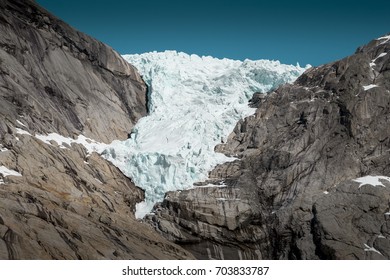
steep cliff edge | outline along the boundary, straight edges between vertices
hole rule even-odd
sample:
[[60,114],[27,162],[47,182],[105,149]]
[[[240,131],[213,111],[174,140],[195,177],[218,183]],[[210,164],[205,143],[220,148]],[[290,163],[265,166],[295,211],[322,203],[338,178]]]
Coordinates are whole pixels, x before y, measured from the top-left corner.
[[[90,150],[72,140],[85,136],[94,140],[86,140],[86,143],[102,142],[107,143],[115,139],[125,139],[136,121],[146,114],[146,86],[135,69],[109,47],[75,30],[50,14],[31,1],[0,1],[0,230],[0,259],[162,259],[191,258],[190,254],[162,238],[148,227],[136,221],[133,214],[136,203],[143,200],[145,194],[115,167]],[[50,133],[52,141],[45,140]]]
[[156,213],[147,217],[148,221],[164,236],[191,251],[197,258],[224,259],[390,259],[390,177],[390,130],[388,124],[390,116],[390,35],[373,41],[357,50],[355,54],[342,60],[307,70],[294,84],[283,86],[267,95],[255,94],[251,105],[258,107],[256,114],[239,122],[226,143],[216,147],[217,151],[237,157],[236,161],[217,166],[209,175],[210,180],[201,187],[175,192],[169,192],[162,203],[156,207]]

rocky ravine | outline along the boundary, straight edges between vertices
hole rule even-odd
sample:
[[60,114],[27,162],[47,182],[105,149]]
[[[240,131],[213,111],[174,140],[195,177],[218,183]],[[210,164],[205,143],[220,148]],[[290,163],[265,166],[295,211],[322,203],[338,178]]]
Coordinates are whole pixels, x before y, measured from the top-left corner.
[[136,221],[133,214],[136,203],[143,199],[144,193],[138,188],[114,166],[94,153],[89,153],[81,144],[61,145],[53,141],[48,145],[35,136],[56,133],[65,137],[77,138],[80,134],[106,144],[115,139],[124,139],[136,121],[146,114],[146,86],[134,68],[109,47],[73,29],[50,14],[31,1],[0,1],[0,203],[0,259],[161,259],[192,258],[191,254],[164,239],[147,226]]
[[161,234],[192,252],[197,258],[208,259],[390,259],[390,185],[388,176],[380,179],[375,186],[358,182],[353,179],[368,175],[390,175],[390,61],[390,36],[386,36],[358,49],[355,54],[339,61],[307,70],[294,84],[283,86],[267,95],[255,94],[251,105],[258,107],[256,114],[238,123],[228,142],[217,147],[217,151],[238,157],[236,161],[218,166],[210,173],[210,183],[218,184],[225,183],[227,187],[202,187],[167,193],[164,201],[156,207],[156,213],[147,217],[148,222]]

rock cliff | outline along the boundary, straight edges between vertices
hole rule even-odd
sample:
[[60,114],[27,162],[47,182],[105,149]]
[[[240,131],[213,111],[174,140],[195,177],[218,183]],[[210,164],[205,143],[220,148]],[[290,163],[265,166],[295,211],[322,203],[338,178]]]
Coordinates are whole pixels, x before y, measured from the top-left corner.
[[285,85],[268,94],[255,94],[251,105],[258,108],[255,114],[239,122],[226,143],[217,146],[216,150],[237,158],[237,160],[217,166],[209,175],[209,180],[192,189],[167,193],[163,202],[155,207],[155,214],[145,218],[159,233],[192,252],[197,258],[206,259],[390,259],[390,186],[389,182],[390,166],[390,128],[388,124],[390,117],[390,35],[373,41],[357,50],[355,54],[336,62],[309,69],[293,84]]
[[[47,12],[31,1],[6,1],[0,1],[0,230],[0,259],[163,259],[192,258],[191,254],[161,237],[147,226],[136,221],[133,214],[136,203],[143,200],[144,192],[138,188],[114,166],[80,144],[72,143],[65,144],[61,139],[75,139],[82,135],[91,139],[85,141],[107,143],[115,139],[125,139],[136,121],[146,114],[146,86],[135,69],[109,47],[72,28]],[[42,141],[50,133],[56,141]]]

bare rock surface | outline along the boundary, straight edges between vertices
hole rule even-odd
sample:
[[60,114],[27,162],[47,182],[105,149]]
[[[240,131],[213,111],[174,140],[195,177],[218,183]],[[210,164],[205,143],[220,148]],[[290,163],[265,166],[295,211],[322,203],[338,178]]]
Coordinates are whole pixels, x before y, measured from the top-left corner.
[[191,254],[160,236],[147,225],[139,222],[134,217],[135,204],[143,200],[144,192],[136,186],[114,166],[95,153],[90,153],[80,144],[45,143],[34,136],[56,133],[65,137],[75,138],[82,134],[97,141],[107,143],[115,139],[125,139],[136,121],[146,114],[146,86],[135,69],[109,47],[72,28],[50,14],[31,1],[0,1],[0,229],[0,259],[183,259],[192,258]]
[[[1,1],[0,26],[1,35],[0,44],[1,92],[2,104],[0,113],[12,121],[22,117],[28,122],[29,132],[46,133],[56,132],[65,136],[73,136],[82,133],[87,137],[105,142],[120,138],[125,138],[136,121],[146,113],[146,86],[135,69],[109,47],[72,28],[40,8],[33,1]],[[0,132],[5,133],[4,126],[0,126]]]
[[390,184],[384,179],[379,180],[379,185],[360,185],[355,179],[366,176],[390,176],[390,170],[390,67],[390,36],[384,36],[358,49],[356,53],[342,60],[309,69],[293,84],[285,85],[268,94],[255,94],[250,105],[258,108],[255,114],[239,122],[227,142],[216,147],[216,151],[237,157],[236,161],[217,166],[209,175],[210,180],[199,187],[179,192],[167,193],[164,201],[156,207],[156,213],[147,217],[147,221],[161,234],[192,252],[197,258],[210,259],[389,259],[389,205]]

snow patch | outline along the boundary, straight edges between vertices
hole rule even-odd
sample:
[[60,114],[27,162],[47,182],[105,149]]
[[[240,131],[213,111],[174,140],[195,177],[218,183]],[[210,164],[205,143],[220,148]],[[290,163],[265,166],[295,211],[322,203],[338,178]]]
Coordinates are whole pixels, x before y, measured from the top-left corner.
[[72,143],[80,144],[84,146],[87,150],[89,154],[93,152],[101,153],[106,149],[108,145],[103,143],[98,142],[94,140],[81,135],[78,136],[77,139],[73,139],[68,137],[65,137],[56,133],[51,133],[47,135],[35,135],[36,138],[39,139],[45,143],[49,145],[51,145],[51,141],[53,141],[57,143],[60,147],[61,148],[67,148],[63,145],[66,144],[70,147]]
[[381,234],[377,236],[379,237],[377,238],[386,239],[386,237]]
[[384,52],[380,54],[374,59],[373,63],[374,62],[379,58],[386,56],[387,54],[388,53]]
[[353,180],[354,181],[360,183],[359,188],[363,186],[364,185],[370,185],[376,187],[376,186],[380,186],[385,187],[381,181],[379,180],[385,180],[389,182],[390,182],[390,177],[382,176],[372,176],[368,175],[370,176],[361,177]]
[[0,144],[0,152],[4,152],[9,150],[8,149],[4,147],[2,147],[4,146]]
[[366,244],[364,244],[365,248],[364,251],[374,252],[379,254],[382,255],[378,250],[373,247],[371,247]]
[[4,166],[0,166],[0,172],[4,177],[9,176],[22,176],[19,172],[9,169],[8,168]]
[[371,85],[363,86],[364,91],[365,90],[366,91],[373,88],[378,87],[378,85],[373,84],[369,84]]
[[132,130],[127,141],[114,141],[105,152],[105,157],[114,163],[125,174],[133,179],[136,185],[144,189],[147,202],[136,207],[141,212],[145,207],[163,199],[165,192],[180,189],[186,189],[192,186],[194,182],[207,179],[208,172],[217,164],[236,160],[214,151],[214,147],[230,134],[239,120],[254,113],[256,109],[248,107],[248,101],[255,92],[267,92],[282,84],[292,82],[309,67],[303,68],[291,65],[284,65],[277,61],[260,60],[256,61],[246,60],[217,59],[209,56],[201,57],[174,51],[168,51],[161,53],[156,52],[122,56],[130,63],[136,67],[149,87],[148,97],[149,115],[141,119]]
[[[16,128],[16,133],[22,135],[27,135],[32,136],[30,133],[22,129],[18,128]],[[18,138],[17,140],[19,140]]]
[[325,194],[329,194],[329,192],[327,191],[322,192]]
[[376,57],[376,58],[371,61],[371,63],[369,63],[369,64],[372,69],[373,70],[374,70],[373,67],[377,65],[376,64],[375,61],[380,58],[385,56],[388,54],[385,52],[380,54]]
[[387,213],[383,213],[385,214],[383,215],[390,216],[390,212],[385,212]]
[[15,121],[20,125],[24,127],[26,127],[26,125],[25,125],[21,122],[18,120]]

